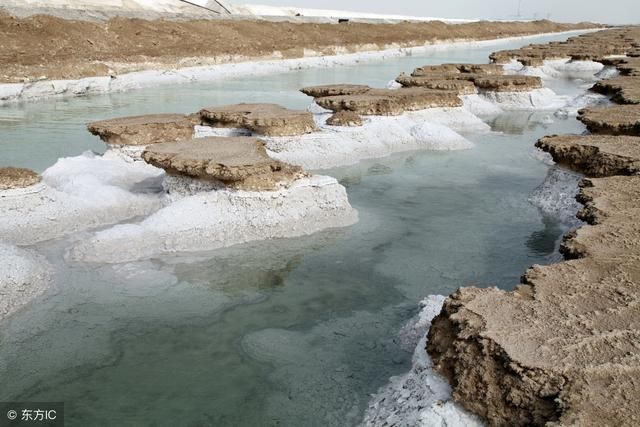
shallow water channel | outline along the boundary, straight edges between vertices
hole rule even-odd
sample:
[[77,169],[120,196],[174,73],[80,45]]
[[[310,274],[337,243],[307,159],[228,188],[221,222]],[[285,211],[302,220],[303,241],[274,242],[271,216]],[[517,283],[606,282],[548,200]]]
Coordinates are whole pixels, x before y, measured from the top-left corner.
[[[548,167],[533,154],[533,143],[541,135],[583,131],[576,119],[559,119],[548,113],[507,113],[490,122],[498,133],[465,136],[477,144],[470,151],[405,153],[322,172],[337,177],[348,190],[350,201],[360,213],[360,223],[344,230],[332,230],[304,238],[256,243],[204,254],[200,253],[115,266],[68,264],[63,258],[70,239],[37,245],[57,268],[54,289],[0,326],[0,400],[64,401],[67,426],[115,425],[200,426],[345,426],[359,423],[370,396],[393,375],[409,370],[412,349],[402,347],[397,331],[417,312],[420,300],[430,294],[447,294],[466,284],[512,288],[529,265],[557,260],[557,241],[568,227],[555,218],[545,217],[526,198],[544,181]],[[0,107],[0,165],[24,166],[43,171],[59,157],[103,150],[103,145],[84,130],[85,122],[111,117],[158,112],[193,112],[207,105],[259,101],[305,109],[311,100],[296,91],[304,85],[345,82],[383,86],[399,73],[424,64],[450,62],[486,62],[490,51],[564,37],[554,36],[471,48],[467,47],[352,66],[311,70],[217,82],[170,86],[102,96],[54,100]],[[577,85],[567,82],[554,89],[564,93],[578,93]]]

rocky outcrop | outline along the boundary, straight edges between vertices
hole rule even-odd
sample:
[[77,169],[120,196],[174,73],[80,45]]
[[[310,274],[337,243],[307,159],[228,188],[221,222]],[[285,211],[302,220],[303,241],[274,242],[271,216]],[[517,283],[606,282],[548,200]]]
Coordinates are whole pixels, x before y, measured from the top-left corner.
[[579,197],[587,205],[581,216],[592,224],[582,228],[568,240],[576,255],[588,257],[549,266],[534,266],[524,276],[523,283],[512,292],[489,289],[465,288],[450,297],[431,328],[428,347],[437,370],[446,376],[454,387],[454,398],[469,409],[485,418],[490,425],[544,425],[550,421],[563,425],[635,425],[640,419],[640,410],[634,398],[640,391],[640,352],[636,346],[640,335],[640,294],[636,291],[640,281],[640,232],[635,219],[640,212],[640,176],[589,179]]
[[[567,235],[561,249],[567,258],[587,258],[592,259],[605,258],[609,260],[618,259],[622,261],[628,260],[633,263],[637,263],[640,255],[640,228],[637,222],[637,215],[640,211],[638,200],[640,195],[640,176],[635,175],[630,177],[616,176],[605,178],[591,178],[584,181],[577,198],[586,207],[578,213],[578,217],[595,226],[581,228]],[[631,279],[637,286],[639,277],[635,275]]]
[[312,114],[308,112],[288,109],[275,104],[261,103],[263,104],[240,104],[217,107],[211,107],[200,110],[199,114],[204,122],[214,127],[239,128],[246,128],[259,135],[272,136],[294,136],[313,132],[317,130]]
[[94,122],[87,125],[89,132],[100,137],[106,143],[110,145],[131,146],[142,146],[166,142],[172,142],[192,138],[194,126],[199,123],[199,119],[194,117],[180,114],[154,114],[148,115],[119,118]]
[[372,88],[365,85],[343,84],[335,84],[331,85],[325,85],[304,87],[299,91],[313,98],[318,98],[331,96],[352,95],[357,95],[366,93],[372,90]]
[[503,64],[516,60],[527,66],[542,66],[545,60],[564,59],[569,59],[577,61],[606,61],[611,55],[625,55],[635,50],[639,32],[637,27],[611,29],[595,33],[584,34],[576,37],[572,37],[563,42],[553,42],[545,44],[533,44],[520,49],[498,51],[491,54],[490,58],[494,63]]
[[[593,132],[602,132],[614,135],[558,136],[543,138],[536,144],[564,166],[593,177],[583,180],[577,199],[584,207],[577,216],[589,224],[565,236],[561,250],[567,261],[549,266],[534,266],[525,273],[519,286],[510,292],[495,289],[462,288],[446,300],[442,312],[435,318],[429,331],[427,348],[436,369],[452,384],[454,400],[484,418],[490,426],[561,425],[600,426],[604,425],[633,426],[640,424],[640,346],[640,228],[637,219],[640,214],[640,138],[617,134],[638,133],[637,104],[583,110],[580,117]],[[579,58],[623,52],[640,37],[636,30],[614,29],[603,33],[601,40],[596,33],[576,43],[585,50]],[[542,58],[552,54],[578,57],[575,41],[566,46],[553,44],[548,48],[530,48],[541,53],[530,58]]]
[[543,87],[542,81],[539,77],[531,76],[506,75],[502,76],[488,76],[478,77],[474,79],[474,83],[478,89],[483,90],[497,92],[518,92],[529,91]]
[[631,76],[640,76],[640,58],[636,57],[630,58],[632,57],[628,57],[621,60],[616,66],[620,73],[624,75]]
[[640,414],[635,398],[640,391],[640,384],[637,380],[640,368],[636,345],[639,337],[637,284],[640,278],[637,260],[627,258],[623,261],[581,259],[545,267],[533,267],[524,277],[525,283],[512,292],[489,289],[465,288],[450,297],[429,331],[428,348],[437,370],[448,378],[454,389],[454,399],[495,426],[538,425],[638,425]]
[[322,107],[335,112],[342,111],[350,111],[362,115],[371,115],[388,116],[399,115],[407,111],[414,111],[439,107],[458,107],[463,105],[462,101],[455,92],[444,91],[421,88],[405,88],[397,90],[383,89],[372,89],[364,94],[332,96],[316,98],[315,102]]
[[228,187],[246,190],[273,190],[289,184],[295,180],[304,176],[302,169],[273,159],[268,156],[263,142],[257,139],[248,137],[207,137],[172,143],[157,144],[149,147],[145,150],[142,156],[145,161],[157,167],[164,169],[171,175],[181,175],[206,181],[217,181]]
[[616,175],[631,175],[640,173],[640,137],[603,135],[580,136],[576,135],[556,135],[542,138],[535,145],[546,152],[550,153],[554,161],[573,170],[580,171],[585,174],[594,177],[602,177]]
[[481,75],[501,75],[504,71],[502,66],[498,64],[477,64],[471,63],[469,64],[457,64],[458,70],[462,73],[467,73]]
[[608,79],[600,80],[590,89],[595,92],[610,96],[614,102],[622,104],[640,104],[640,76],[621,76]]
[[338,111],[326,120],[326,124],[332,126],[358,127],[363,125],[362,117],[355,113],[350,111]]
[[420,87],[416,87],[396,89],[380,89],[359,85],[349,85],[340,84],[336,85],[330,85],[307,87],[300,90],[304,93],[313,97],[316,103],[324,108],[335,112],[348,111],[360,115],[392,116],[399,115],[407,111],[414,111],[439,107],[458,107],[463,105],[456,91],[437,90]]
[[436,74],[444,74],[459,73],[481,75],[498,75],[503,74],[503,67],[497,64],[486,64],[458,63],[454,64],[429,65],[417,68],[410,74],[415,77],[426,76],[430,76]]
[[529,91],[543,87],[541,78],[532,76],[510,75],[503,75],[503,66],[495,64],[446,64],[442,66],[426,66],[415,69],[411,75],[402,74],[396,78],[397,82],[406,87],[424,87],[433,89],[450,90],[463,94],[475,93],[477,88],[484,91],[507,92],[516,92]]
[[41,181],[40,175],[33,171],[28,169],[11,167],[0,167],[0,191],[5,190],[10,190],[14,189],[25,188],[38,183]]
[[633,135],[640,136],[640,105],[619,105],[615,106],[600,108],[591,108],[583,109],[578,112],[578,119],[583,122],[592,133],[618,135]]
[[433,78],[429,76],[422,76],[416,77],[402,74],[396,78],[396,81],[405,87],[422,87],[430,89],[450,91],[455,92],[461,95],[466,94],[471,94],[476,92],[476,88],[473,81],[464,79],[456,79],[455,77],[461,74],[455,74],[448,76],[436,75],[437,78]]

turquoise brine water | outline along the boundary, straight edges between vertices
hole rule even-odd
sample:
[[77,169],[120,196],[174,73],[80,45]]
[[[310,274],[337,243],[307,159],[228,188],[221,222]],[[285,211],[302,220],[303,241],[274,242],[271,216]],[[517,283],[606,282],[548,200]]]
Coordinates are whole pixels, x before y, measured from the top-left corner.
[[[0,326],[0,400],[64,401],[67,426],[113,425],[200,426],[341,426],[358,424],[371,394],[395,375],[409,370],[412,349],[403,345],[397,331],[418,311],[418,301],[430,294],[447,294],[464,285],[513,287],[528,265],[555,261],[557,241],[567,227],[553,218],[544,217],[526,199],[543,181],[549,168],[533,156],[533,142],[545,134],[583,131],[576,119],[545,121],[546,114],[506,113],[490,123],[503,134],[467,135],[477,146],[470,151],[405,153],[322,172],[337,177],[348,190],[350,201],[360,212],[360,222],[350,228],[328,231],[304,238],[261,242],[215,251],[119,265],[68,264],[63,257],[71,239],[83,239],[84,234],[36,246],[57,268],[53,290]],[[490,51],[521,45],[517,42],[438,52],[431,55],[398,58],[383,62],[208,83],[164,87],[96,97],[67,99],[0,107],[0,163],[44,169],[61,157],[104,148],[84,130],[84,122],[110,117],[159,112],[193,112],[206,105],[258,101],[303,108],[311,101],[296,89],[309,84],[348,82],[382,86],[398,74],[423,64],[449,62],[485,62]],[[577,86],[568,82],[557,89],[577,93]],[[534,41],[545,41],[562,37],[543,37]]]

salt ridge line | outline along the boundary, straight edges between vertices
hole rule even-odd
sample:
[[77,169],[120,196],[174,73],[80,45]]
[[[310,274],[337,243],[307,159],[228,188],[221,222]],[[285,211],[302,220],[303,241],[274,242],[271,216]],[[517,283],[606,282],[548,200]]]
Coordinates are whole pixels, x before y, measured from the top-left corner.
[[439,313],[446,298],[440,295],[430,295],[421,302],[421,312],[404,326],[400,335],[410,340],[412,335],[419,337],[412,358],[412,368],[408,373],[391,378],[388,385],[382,387],[372,397],[365,412],[361,427],[373,427],[385,425],[394,426],[433,426],[437,425],[475,427],[482,427],[482,422],[475,416],[469,413],[452,400],[450,387],[446,380],[433,370],[431,360],[426,351],[426,337],[423,331],[428,328],[433,318]]
[[[429,330],[432,321],[440,312],[446,297],[431,295],[421,302],[422,309],[419,315],[405,326],[403,333],[407,328],[416,332],[420,337],[413,356],[411,370],[405,374],[390,378],[389,383],[372,396],[362,422],[362,427],[371,427],[383,425],[412,426],[429,427],[435,425],[448,425],[473,427],[485,425],[483,421],[453,400],[451,386],[439,373],[434,370],[432,361],[426,350],[428,337],[423,331]],[[577,184],[580,179],[579,175],[553,166],[544,182],[530,195],[530,202],[537,206],[546,213],[557,217],[561,220],[571,224],[580,224],[575,215],[581,207],[573,198],[578,191]],[[556,163],[546,155],[542,156],[540,151],[536,151],[543,161],[551,165]],[[559,72],[547,76],[547,80],[566,77]],[[588,66],[593,70],[598,66]]]
[[[13,218],[7,229],[0,228],[0,236],[23,243],[46,240],[79,230],[119,222],[138,215],[149,215],[164,204],[158,188],[155,195],[149,192],[141,192],[133,187],[162,178],[157,172],[140,175],[141,167],[149,165],[119,163],[115,161],[131,155],[139,156],[145,148],[135,146],[130,150],[122,147],[109,149],[104,157],[83,156],[60,160],[58,167],[53,167],[45,172],[45,181],[48,185],[42,193],[13,199],[8,210],[7,217]],[[281,160],[318,169],[354,163],[363,158],[381,157],[398,151],[424,148],[445,150],[469,148],[471,143],[451,129],[468,130],[471,123],[475,131],[488,131],[488,126],[475,116],[460,108],[456,109],[430,109],[414,112],[408,112],[398,117],[371,117],[363,128],[326,127],[326,134],[310,134],[297,137],[264,137],[271,155]],[[51,227],[47,217],[60,215],[65,206],[74,206],[73,215],[65,215],[71,222]],[[184,122],[192,127],[189,117],[185,116],[167,118],[166,115],[160,118],[160,123],[176,126],[179,136]],[[98,208],[92,206],[84,200],[74,204],[74,199],[83,194],[93,195],[99,193],[110,197],[101,197]],[[19,212],[37,199],[38,208],[29,222]],[[371,147],[368,140],[386,134],[389,138],[376,138],[394,143]],[[105,183],[91,174],[96,167],[101,170],[105,168]],[[314,117],[322,129],[326,115],[320,113]],[[42,204],[42,194],[53,203]],[[327,148],[335,147],[335,152],[327,152]],[[122,179],[131,172],[133,178]],[[222,129],[226,132],[234,132],[229,129]],[[37,218],[37,224],[31,224]]]
[[346,191],[333,177],[313,176],[295,181],[289,188],[276,191],[261,192],[221,190],[195,193],[174,201],[139,223],[120,225],[98,232],[85,241],[73,247],[70,252],[71,259],[86,262],[118,263],[150,258],[180,252],[211,250],[257,240],[303,236],[312,234],[324,229],[350,226],[358,220],[357,212],[349,204]]
[[272,58],[264,58],[257,60],[240,56],[231,56],[224,59],[226,63],[173,69],[139,71],[114,76],[92,77],[74,80],[45,80],[33,82],[0,84],[0,105],[19,101],[30,102],[48,98],[83,96],[119,92],[171,84],[178,84],[202,81],[214,81],[249,75],[255,76],[311,68],[328,68],[336,66],[376,61],[391,58],[455,48],[467,48],[471,46],[484,46],[518,40],[524,40],[549,35],[562,35],[581,34],[595,31],[599,29],[590,29],[551,33],[541,33],[533,35],[508,37],[488,40],[460,40],[440,41],[417,47],[405,47],[398,45],[390,45],[381,50],[375,50],[376,46],[364,45],[361,52],[353,53],[345,53],[344,47],[335,47],[337,54],[329,56],[312,50],[305,50],[303,58],[289,59],[278,59],[279,52],[275,52]]
[[[165,177],[165,187],[168,193],[164,207],[139,223],[120,225],[95,233],[86,241],[75,246],[70,253],[74,260],[97,262],[123,262],[177,252],[213,249],[254,240],[310,234],[324,228],[344,227],[355,222],[358,216],[348,203],[345,190],[333,178],[315,176],[294,181],[290,187],[273,192],[230,191],[224,188],[208,188],[199,181],[188,178]],[[353,163],[363,158],[379,157],[398,151],[420,148],[444,149],[469,148],[470,143],[445,125],[433,122],[438,121],[464,129],[468,123],[487,132],[488,126],[475,116],[462,109],[428,109],[391,117],[370,117],[374,130],[384,129],[389,138],[373,138],[395,142],[369,150],[371,129],[335,127],[335,131],[327,131],[328,138],[319,138],[317,133],[308,134],[310,114],[286,109],[272,104],[240,104],[235,106],[204,108],[200,113],[203,119],[212,120],[211,126],[243,123],[249,127],[259,123],[263,132],[280,134],[294,131],[295,136],[275,137],[261,136],[273,157],[278,158],[275,154],[289,155],[278,159],[292,163],[327,167],[346,162]],[[107,137],[107,142],[112,138],[120,138],[109,129],[119,129],[135,141],[140,142],[134,133],[135,126],[144,126],[142,118],[125,118],[88,125],[90,129],[99,130]],[[147,154],[154,151],[159,144],[174,148],[187,144],[198,150],[205,149],[208,143],[197,138],[191,141],[148,145],[143,154],[144,160],[149,161]],[[191,122],[186,116],[165,115],[152,117],[163,126],[169,124],[179,130]],[[185,158],[183,166],[167,164],[168,170],[202,171],[202,167]],[[245,130],[230,128],[210,128],[200,125],[196,130],[206,132],[231,134]],[[317,163],[326,154],[343,146],[340,156],[325,159],[323,164]],[[358,138],[335,138],[342,133],[355,132]],[[316,114],[316,122],[320,124],[328,114]],[[287,120],[273,120],[273,114],[286,116]],[[312,146],[329,152],[309,150]],[[255,216],[257,211],[269,214]],[[234,135],[235,140],[247,141]],[[153,140],[153,134],[144,134]],[[339,143],[335,148],[330,141]],[[134,128],[125,127],[130,122]],[[117,250],[126,246],[127,250]]]
[[[593,111],[602,112],[604,126],[591,128],[592,135],[569,135],[544,137],[536,144],[563,165],[590,176],[584,179],[577,198],[584,207],[577,216],[588,224],[565,236],[561,249],[565,261],[545,266],[534,266],[526,271],[519,286],[510,292],[489,288],[461,288],[447,299],[441,313],[433,321],[429,332],[427,348],[437,370],[447,377],[453,387],[456,400],[494,425],[638,425],[640,411],[636,397],[639,391],[640,354],[638,350],[638,286],[640,279],[638,264],[639,231],[637,225],[639,192],[637,163],[640,159],[640,127],[625,129],[631,136],[620,136],[616,125],[625,120],[639,125],[640,116],[624,115],[620,109],[628,106],[583,109],[580,118]],[[596,36],[574,41],[579,46],[551,44],[495,54],[504,57],[516,56],[527,62],[539,62],[540,58],[561,56],[570,51],[572,57],[592,56],[596,60],[608,63],[625,59],[605,56],[616,50],[638,56],[640,32],[634,27],[607,30]]]

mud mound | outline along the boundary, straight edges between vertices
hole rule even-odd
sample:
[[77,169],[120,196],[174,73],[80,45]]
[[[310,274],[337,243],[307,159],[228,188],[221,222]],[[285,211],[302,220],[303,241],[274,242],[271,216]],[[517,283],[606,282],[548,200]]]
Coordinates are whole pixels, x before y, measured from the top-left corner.
[[588,108],[579,111],[578,119],[583,122],[592,133],[619,135],[633,135],[640,136],[640,105],[620,105],[616,106],[603,108]]
[[195,124],[199,123],[198,119],[193,117],[179,114],[153,114],[155,115],[134,116],[100,121],[91,123],[86,126],[92,134],[99,136],[106,143],[112,145],[146,145],[167,142],[173,142],[191,138]]
[[242,104],[205,108],[198,113],[204,122],[214,127],[245,128],[261,135],[270,136],[292,136],[305,134],[317,130],[311,113],[306,111],[293,110],[274,104]]
[[24,188],[39,183],[41,179],[40,175],[33,171],[28,169],[11,167],[0,167],[0,190],[7,190],[19,188]]
[[595,177],[602,177],[616,175],[630,175],[640,173],[640,137],[601,135],[595,136],[565,135],[559,135],[541,138],[535,146],[551,154],[554,161],[576,171]]
[[304,176],[302,169],[273,159],[268,156],[263,142],[255,138],[243,137],[208,137],[179,142],[156,144],[147,148],[143,154],[143,159],[154,166],[164,169],[170,174],[179,175],[206,180],[218,181],[227,186],[238,189],[259,191],[276,189]]

